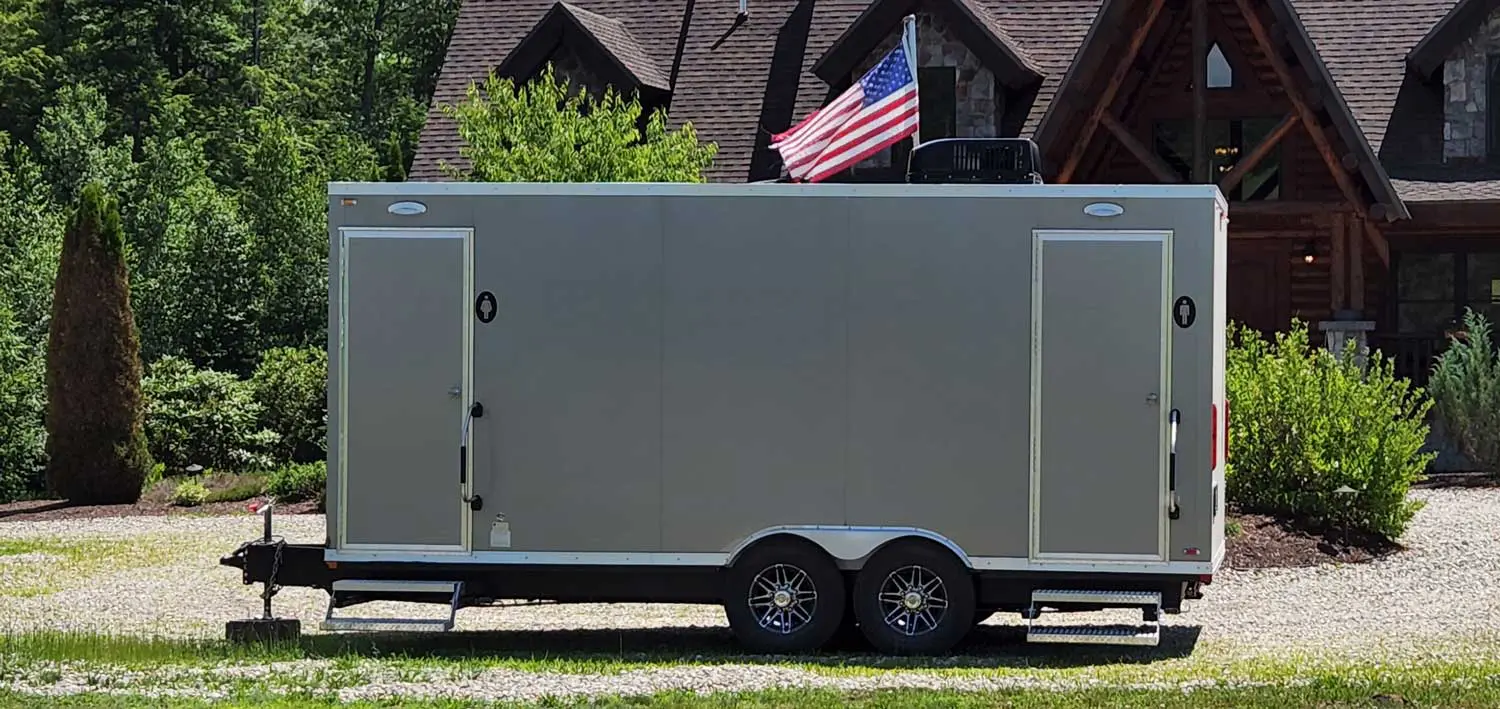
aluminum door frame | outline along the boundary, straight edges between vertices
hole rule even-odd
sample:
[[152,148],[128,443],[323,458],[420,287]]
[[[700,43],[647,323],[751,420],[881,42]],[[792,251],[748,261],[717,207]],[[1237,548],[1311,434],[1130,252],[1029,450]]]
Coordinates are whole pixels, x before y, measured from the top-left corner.
[[335,472],[338,488],[336,529],[339,549],[362,552],[472,553],[472,513],[464,499],[473,495],[474,481],[472,427],[455,433],[465,447],[465,465],[467,476],[454,501],[460,523],[458,545],[347,544],[348,487],[347,440],[349,276],[348,257],[351,238],[463,239],[463,256],[461,298],[455,302],[455,314],[462,319],[462,365],[459,404],[459,421],[463,420],[473,402],[473,328],[471,303],[474,283],[474,229],[470,227],[346,227],[338,227],[339,250],[338,371],[338,466]]
[[[1172,269],[1173,229],[1091,229],[1032,229],[1030,438],[1029,493],[1029,533],[1028,556],[1032,563],[1061,562],[1082,562],[1106,564],[1168,564],[1170,487],[1169,482],[1170,430],[1169,413],[1172,408],[1171,379],[1171,345],[1172,335],[1170,307],[1173,278]],[[1041,552],[1041,423],[1040,412],[1042,397],[1041,377],[1043,294],[1042,285],[1044,245],[1048,242],[1155,242],[1160,244],[1162,264],[1160,292],[1160,343],[1158,423],[1159,436],[1157,554],[1062,553]]]

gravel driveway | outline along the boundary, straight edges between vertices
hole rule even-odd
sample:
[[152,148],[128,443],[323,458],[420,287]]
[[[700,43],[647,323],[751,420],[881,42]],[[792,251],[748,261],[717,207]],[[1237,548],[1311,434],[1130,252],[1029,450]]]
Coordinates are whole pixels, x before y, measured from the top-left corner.
[[[1223,570],[1183,615],[1165,617],[1164,642],[1185,642],[1251,656],[1297,649],[1341,655],[1430,655],[1438,645],[1482,647],[1489,653],[1500,636],[1500,520],[1500,489],[1414,491],[1427,503],[1402,541],[1411,548],[1393,557],[1361,565],[1243,571]],[[48,537],[71,543],[131,539],[169,546],[171,552],[130,568],[84,569],[81,575],[45,562],[37,553],[0,562],[0,577],[19,564],[54,576],[55,592],[23,598],[0,593],[0,631],[75,630],[156,635],[221,637],[225,620],[259,615],[258,586],[242,586],[237,570],[217,565],[218,557],[260,533],[259,518],[241,516],[212,518],[144,517],[36,522],[0,522],[0,540]],[[641,606],[620,604],[467,609],[458,614],[458,630],[535,630],[722,627],[725,623],[721,608],[701,606]],[[315,632],[326,606],[325,593],[289,587],[276,597],[276,613],[301,618],[305,632]],[[322,516],[304,515],[277,518],[277,532],[291,542],[320,542],[324,532]],[[340,611],[389,615],[412,610],[371,606]],[[1014,634],[999,627],[979,635],[1013,643]],[[1001,614],[986,624],[1019,627],[1019,617]],[[726,636],[723,651],[734,651]]]

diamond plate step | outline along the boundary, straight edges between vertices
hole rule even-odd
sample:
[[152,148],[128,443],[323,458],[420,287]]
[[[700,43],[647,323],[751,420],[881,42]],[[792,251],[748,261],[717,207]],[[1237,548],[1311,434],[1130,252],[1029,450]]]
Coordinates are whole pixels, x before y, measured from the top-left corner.
[[1100,626],[1067,626],[1029,627],[1027,633],[1027,641],[1038,643],[1130,645],[1143,646],[1155,646],[1159,644],[1160,630],[1158,624],[1141,627]]
[[[462,595],[463,583],[455,581],[423,581],[368,579],[340,579],[332,584],[328,608],[320,628],[331,631],[341,630],[386,631],[449,631],[454,627],[458,606]],[[448,599],[449,613],[447,618],[426,619],[422,618],[375,618],[353,617],[335,618],[333,614],[339,600],[348,594],[384,594],[433,595],[444,596]]]
[[1060,589],[1062,590],[1041,589],[1032,591],[1032,604],[1065,603],[1127,607],[1138,606],[1159,606],[1161,602],[1161,593],[1152,591],[1112,591]]

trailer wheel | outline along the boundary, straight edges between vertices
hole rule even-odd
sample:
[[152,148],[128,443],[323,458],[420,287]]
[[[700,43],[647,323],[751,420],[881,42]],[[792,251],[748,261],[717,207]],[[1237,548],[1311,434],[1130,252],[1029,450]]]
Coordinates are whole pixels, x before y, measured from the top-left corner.
[[762,543],[745,552],[729,570],[724,606],[731,629],[739,641],[752,651],[768,653],[788,653],[813,651],[827,644],[839,630],[845,615],[847,590],[841,573],[830,557],[809,543],[787,540]]
[[854,609],[865,637],[880,651],[892,654],[936,654],[948,651],[972,630],[976,613],[976,597],[973,580],[968,570],[950,552],[925,543],[899,542],[878,552],[857,575],[853,595]]

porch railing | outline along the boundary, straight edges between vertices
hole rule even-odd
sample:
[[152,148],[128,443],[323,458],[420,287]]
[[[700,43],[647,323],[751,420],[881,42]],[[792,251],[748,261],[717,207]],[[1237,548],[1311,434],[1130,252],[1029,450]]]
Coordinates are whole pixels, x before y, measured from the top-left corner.
[[1392,359],[1396,376],[1409,379],[1415,386],[1425,387],[1436,356],[1441,354],[1447,343],[1446,337],[1441,334],[1385,333],[1372,333],[1369,343],[1372,349],[1378,349],[1384,356]]

